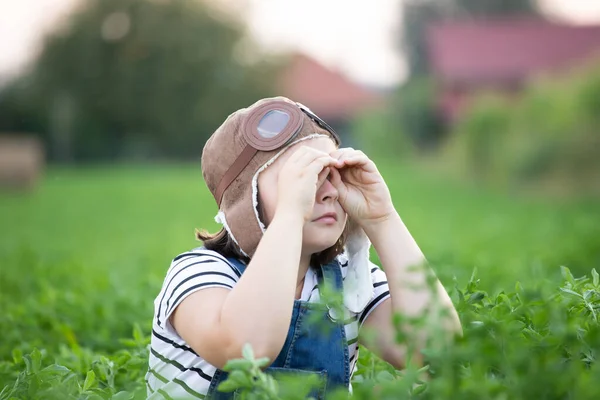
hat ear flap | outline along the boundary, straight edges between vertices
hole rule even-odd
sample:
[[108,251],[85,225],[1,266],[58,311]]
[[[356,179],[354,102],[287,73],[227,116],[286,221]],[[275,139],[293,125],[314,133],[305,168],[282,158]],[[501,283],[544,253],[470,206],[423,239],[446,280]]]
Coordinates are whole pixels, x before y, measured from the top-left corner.
[[348,264],[347,271],[344,282],[344,304],[347,309],[354,313],[359,313],[363,311],[373,296],[373,284],[370,269],[369,251],[371,244],[364,230],[354,221],[349,218],[347,223],[349,224],[346,245],[346,251],[348,258]]

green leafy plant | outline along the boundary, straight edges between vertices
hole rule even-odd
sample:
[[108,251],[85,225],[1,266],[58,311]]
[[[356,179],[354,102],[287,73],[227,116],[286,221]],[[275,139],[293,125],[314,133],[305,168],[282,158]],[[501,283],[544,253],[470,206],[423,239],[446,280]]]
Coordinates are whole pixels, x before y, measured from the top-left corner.
[[[600,260],[600,216],[598,204],[587,200],[558,202],[554,199],[523,199],[469,187],[424,172],[412,166],[389,161],[376,163],[389,185],[397,208],[451,296],[461,318],[464,334],[447,347],[434,339],[423,352],[428,365],[424,370],[410,364],[399,372],[362,346],[351,388],[356,399],[600,399],[600,366],[597,360],[600,349],[598,267]],[[211,193],[198,189],[194,195],[182,196],[180,189],[199,179],[198,165],[51,168],[39,189],[27,195],[0,193],[0,270],[0,399],[145,399],[153,300],[160,290],[169,261],[182,250],[198,246],[193,237],[193,227],[217,228],[212,220],[215,210],[197,204],[212,204]],[[274,396],[278,398],[301,398],[313,383],[273,374],[255,360],[232,368],[237,396]],[[252,374],[273,378],[259,391],[254,385]],[[335,400],[348,396],[342,391],[327,396]],[[335,293],[328,303],[335,308]],[[418,322],[398,319],[397,324]]]
[[503,188],[530,188],[541,189],[546,193],[563,195],[575,192],[594,194],[600,193],[600,165],[596,150],[599,144],[600,112],[600,61],[593,60],[587,64],[571,70],[567,73],[542,76],[527,83],[517,97],[504,95],[501,91],[474,93],[458,123],[454,125],[443,153],[447,163],[462,175]]

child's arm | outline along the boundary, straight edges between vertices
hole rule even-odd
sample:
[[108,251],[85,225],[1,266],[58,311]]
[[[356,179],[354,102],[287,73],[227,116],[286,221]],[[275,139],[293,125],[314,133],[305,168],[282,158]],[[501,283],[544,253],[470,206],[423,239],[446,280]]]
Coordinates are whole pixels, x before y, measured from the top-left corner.
[[[375,332],[375,336],[367,339],[365,345],[397,368],[404,368],[410,346],[412,362],[422,364],[421,351],[428,337],[434,334],[425,328],[415,330],[409,325],[403,325],[407,330],[409,343],[396,344],[396,329],[393,325],[392,318],[394,312],[404,317],[416,317],[423,316],[429,320],[433,318],[437,321],[437,316],[442,308],[446,313],[443,321],[439,320],[441,329],[450,334],[461,333],[462,329],[457,313],[446,291],[436,277],[428,287],[427,276],[433,272],[425,265],[426,259],[398,214],[394,213],[390,218],[371,224],[366,224],[364,228],[378,254],[387,277],[391,297],[378,306],[366,319],[365,326],[367,332]],[[437,305],[430,309],[429,305]]]
[[245,272],[232,290],[220,288],[210,288],[193,293],[178,306],[171,320],[177,332],[196,353],[213,365],[221,369],[229,359],[241,358],[241,350],[245,343],[250,343],[257,357],[267,357],[273,362],[284,344],[288,331],[293,308],[302,247],[302,233],[305,220],[311,216],[317,188],[327,175],[322,172],[329,167],[337,164],[337,160],[327,154],[308,147],[300,147],[285,163],[279,172],[278,187],[273,188],[278,194],[276,210]]
[[245,343],[250,343],[257,357],[268,357],[274,361],[284,343],[290,323],[299,263],[303,221],[301,216],[281,213],[276,215],[266,231],[257,248],[256,252],[246,270],[232,290],[220,288],[211,288],[194,292],[176,308],[171,320],[177,332],[194,351],[214,366],[222,368],[229,359],[241,358],[241,349]]
[[[407,346],[395,344],[395,331],[392,321],[393,312],[405,317],[421,316],[429,304],[436,302],[448,310],[448,316],[444,324],[445,329],[454,332],[461,332],[460,321],[448,295],[440,282],[436,278],[434,283],[435,291],[430,290],[427,284],[428,269],[418,268],[424,265],[425,257],[408,231],[394,207],[389,190],[375,164],[362,152],[349,148],[336,150],[332,155],[341,161],[341,168],[332,171],[331,183],[338,189],[340,203],[348,213],[364,230],[377,252],[388,279],[391,297],[375,308],[367,318],[365,323],[378,333],[379,338],[370,341],[373,349],[394,365],[401,367],[406,361]],[[415,350],[412,355],[420,359],[420,353],[430,332],[420,329],[412,332],[411,337],[416,339],[416,343],[412,341],[408,343]]]

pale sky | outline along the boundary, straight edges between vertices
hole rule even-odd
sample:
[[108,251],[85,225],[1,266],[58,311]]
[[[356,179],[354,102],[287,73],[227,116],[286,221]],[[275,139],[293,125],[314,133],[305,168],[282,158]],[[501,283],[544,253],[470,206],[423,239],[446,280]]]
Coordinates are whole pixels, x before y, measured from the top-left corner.
[[[399,39],[400,29],[397,25],[399,19],[401,0],[311,0],[293,1],[271,0],[215,0],[235,7],[243,12],[254,37],[270,51],[287,50],[300,50],[315,58],[329,67],[340,70],[356,81],[372,85],[388,85],[396,83],[404,77],[404,64],[396,51]],[[56,26],[57,22],[82,0],[0,0],[0,81],[19,73],[36,54],[43,34]],[[578,23],[600,23],[600,0],[543,0],[547,11],[563,19]]]

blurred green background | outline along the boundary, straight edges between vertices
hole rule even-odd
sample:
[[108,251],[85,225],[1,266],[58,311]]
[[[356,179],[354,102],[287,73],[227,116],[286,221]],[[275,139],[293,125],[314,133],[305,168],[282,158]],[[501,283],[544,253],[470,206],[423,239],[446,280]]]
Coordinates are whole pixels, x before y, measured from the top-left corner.
[[[399,19],[402,32],[397,49],[406,59],[407,75],[401,84],[385,88],[362,86],[302,55],[260,52],[240,18],[201,1],[93,0],[77,8],[64,25],[46,37],[41,52],[29,69],[0,87],[0,331],[0,361],[0,388],[14,381],[18,373],[9,362],[17,351],[45,348],[46,357],[69,365],[67,349],[85,349],[105,355],[121,350],[136,324],[144,335],[150,333],[153,303],[171,258],[196,245],[194,228],[218,229],[213,219],[218,209],[202,181],[199,159],[204,142],[228,114],[265,96],[283,94],[305,103],[339,130],[345,143],[362,149],[375,160],[390,187],[396,207],[446,287],[465,284],[476,267],[484,290],[512,289],[518,281],[531,286],[560,279],[560,265],[580,276],[600,264],[600,61],[595,56],[600,48],[600,27],[568,26],[549,21],[538,3],[531,1],[405,1]],[[477,65],[479,44],[472,39],[489,35],[482,45],[512,45],[494,61]],[[560,47],[578,49],[555,57],[547,56]],[[504,65],[504,61],[518,59],[528,54],[524,62]],[[561,46],[554,39],[568,36]]]

